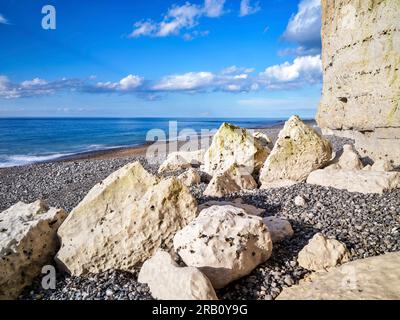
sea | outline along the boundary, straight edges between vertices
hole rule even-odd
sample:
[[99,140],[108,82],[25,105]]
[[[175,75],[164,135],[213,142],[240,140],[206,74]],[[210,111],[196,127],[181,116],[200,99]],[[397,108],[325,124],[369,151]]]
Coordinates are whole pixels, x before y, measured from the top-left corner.
[[142,145],[148,141],[150,136],[157,136],[157,139],[172,139],[181,134],[197,133],[216,130],[224,121],[247,129],[268,127],[281,123],[283,119],[239,118],[180,118],[176,119],[162,118],[0,118],[0,167],[20,166],[40,162],[50,161],[89,152]]

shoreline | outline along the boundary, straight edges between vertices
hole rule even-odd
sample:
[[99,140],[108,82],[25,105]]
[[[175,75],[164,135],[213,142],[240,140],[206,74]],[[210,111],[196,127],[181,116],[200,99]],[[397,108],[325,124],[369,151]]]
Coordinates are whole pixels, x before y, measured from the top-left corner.
[[[119,147],[90,151],[81,152],[64,156],[54,159],[34,162],[20,165],[16,165],[7,167],[1,167],[0,172],[5,169],[10,169],[19,167],[23,167],[42,164],[69,162],[81,161],[90,160],[107,160],[125,158],[139,156],[145,156],[148,147],[154,144],[154,142],[146,142],[132,146],[127,146]],[[261,127],[247,128],[249,130],[280,130],[283,126],[285,122],[284,120],[277,120],[277,123],[269,125],[265,125]],[[308,124],[314,124],[317,122],[313,119],[307,119],[302,121]],[[179,143],[183,144],[183,141],[178,141],[178,145]],[[167,140],[167,144],[169,143]]]

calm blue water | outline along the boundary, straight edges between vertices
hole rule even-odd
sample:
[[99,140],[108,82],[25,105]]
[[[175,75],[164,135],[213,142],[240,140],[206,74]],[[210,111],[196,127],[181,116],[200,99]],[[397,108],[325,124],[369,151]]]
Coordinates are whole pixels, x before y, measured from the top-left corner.
[[272,125],[281,121],[277,119],[177,119],[153,118],[117,119],[89,119],[85,118],[75,119],[46,118],[0,119],[0,167],[14,166],[56,159],[61,157],[79,153],[121,147],[133,146],[143,144],[146,140],[146,135],[148,131],[155,128],[164,130],[168,140],[169,121],[177,121],[178,131],[188,128],[198,132],[204,129],[216,129],[225,121],[246,128],[254,128]]

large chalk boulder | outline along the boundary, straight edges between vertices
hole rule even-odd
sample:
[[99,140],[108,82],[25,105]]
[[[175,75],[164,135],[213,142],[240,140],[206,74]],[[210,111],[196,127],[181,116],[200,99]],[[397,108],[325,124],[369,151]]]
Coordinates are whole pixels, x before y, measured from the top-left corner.
[[160,182],[143,168],[137,161],[122,168],[94,187],[82,201],[71,213],[58,230],[58,234],[62,242],[61,248],[57,255],[57,259],[66,270],[74,275],[78,275],[89,272],[96,273],[111,269],[130,271],[135,266],[142,263],[154,254],[158,248],[170,249],[172,245],[172,239],[175,233],[196,217],[197,205],[195,200],[184,185],[174,177]]
[[203,210],[195,220],[176,234],[174,238],[174,246],[175,250],[187,265],[199,268],[210,280],[215,288],[221,288],[225,286],[229,283],[248,274],[258,265],[266,261],[271,256],[272,250],[272,239],[267,227],[259,217],[249,215],[242,209],[231,206],[214,206],[207,209]]
[[301,282],[299,285],[284,289],[277,299],[280,300],[400,300],[400,252],[358,260],[347,263],[341,266],[322,273],[317,273],[310,278]]
[[328,187],[332,187],[338,189],[367,194],[372,193],[381,194],[387,191],[390,191],[400,187],[400,172],[384,172],[364,170],[332,170],[327,168],[322,170],[317,170],[311,173],[307,179],[307,183]]
[[43,201],[39,200],[33,203],[27,204],[20,202],[11,207],[0,214],[0,300],[17,298],[23,288],[31,283],[34,278],[41,274],[42,267],[48,264],[53,264],[53,258],[59,247],[59,242],[57,236],[57,230],[68,214],[62,209],[51,208]]
[[296,182],[303,182],[311,172],[322,167],[330,161],[332,156],[332,148],[330,142],[320,136],[317,132],[307,125],[297,116],[293,116],[286,122],[284,127],[279,134],[278,139],[271,153],[267,159],[260,173],[260,180],[263,189],[281,185],[289,185]]
[[156,254],[144,263],[140,271],[138,278],[138,282],[148,284],[153,297],[162,300],[217,300],[216,294],[209,279],[200,271],[194,267],[179,267],[168,252],[158,250]]
[[269,153],[269,149],[263,146],[258,139],[255,139],[252,134],[245,129],[230,124],[224,123],[213,137],[211,145],[205,154],[204,161],[204,171],[213,176],[215,174],[226,170],[234,164],[246,167],[250,173],[257,172],[262,166]]

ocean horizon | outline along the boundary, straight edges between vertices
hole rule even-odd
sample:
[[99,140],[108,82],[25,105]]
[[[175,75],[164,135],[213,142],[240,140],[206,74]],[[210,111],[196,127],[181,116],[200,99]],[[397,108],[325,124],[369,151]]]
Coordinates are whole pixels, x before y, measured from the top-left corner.
[[201,130],[216,130],[224,121],[248,129],[268,127],[278,124],[286,120],[279,118],[138,118],[44,118],[27,118],[0,118],[0,168],[26,165],[41,162],[52,161],[84,153],[139,146],[146,143],[146,134],[153,129],[159,129],[165,132],[167,140],[169,137],[170,122],[176,121],[178,135],[184,128],[200,134]]

